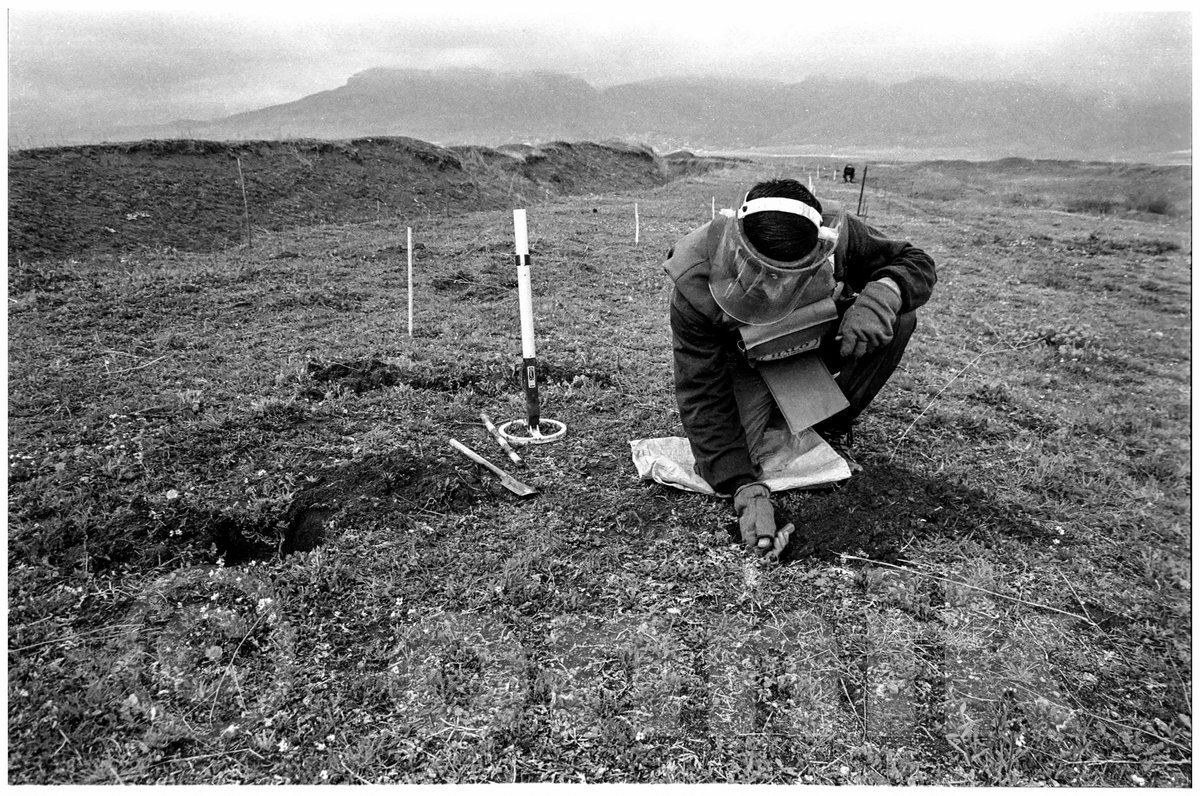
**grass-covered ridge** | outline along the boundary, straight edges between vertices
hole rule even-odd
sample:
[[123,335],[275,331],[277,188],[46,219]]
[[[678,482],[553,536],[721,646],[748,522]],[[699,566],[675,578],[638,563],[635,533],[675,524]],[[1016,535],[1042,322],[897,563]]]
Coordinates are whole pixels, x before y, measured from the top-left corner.
[[319,224],[357,223],[401,217],[418,219],[539,202],[551,197],[658,186],[675,176],[720,165],[717,159],[662,158],[649,148],[625,143],[553,142],[533,146],[509,145],[497,149],[475,146],[444,147],[410,138],[377,137],[340,141],[307,140],[222,142],[184,139],[22,150],[9,153],[9,257],[22,260],[155,250],[212,251],[253,241],[255,232],[279,231]]
[[[765,176],[806,174],[804,166],[775,160],[637,190],[540,199],[529,215],[544,415],[568,423],[565,440],[527,451],[525,469],[512,468],[478,423],[481,410],[502,421],[525,411],[513,372],[520,355],[509,208],[255,232],[253,245],[199,254],[162,249],[9,263],[9,774],[11,783],[308,783],[518,781],[620,781],[1129,786],[1190,784],[1190,213],[1073,213],[1050,196],[1084,196],[1099,167],[1064,165],[1039,184],[1040,207],[1007,200],[1020,170],[965,164],[870,167],[868,220],[929,250],[942,276],[899,372],[856,434],[865,472],[839,491],[785,495],[780,509],[802,529],[784,567],[761,568],[730,542],[728,504],[636,481],[627,441],[677,433],[662,257],[674,240]],[[542,492],[521,503],[445,443],[460,438]],[[406,336],[404,226],[414,227],[416,334]],[[859,188],[824,177],[815,190],[854,209]],[[1177,184],[1149,181],[1141,187],[1175,196]]]

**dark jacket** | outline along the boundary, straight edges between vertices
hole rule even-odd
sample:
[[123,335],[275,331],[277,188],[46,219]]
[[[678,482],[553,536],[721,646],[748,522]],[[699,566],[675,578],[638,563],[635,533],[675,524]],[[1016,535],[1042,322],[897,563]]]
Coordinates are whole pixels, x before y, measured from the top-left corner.
[[[718,219],[689,232],[670,250],[665,267],[674,284],[670,313],[673,337],[675,386],[681,421],[695,455],[700,475],[718,492],[727,494],[755,477],[733,392],[729,357],[744,357],[737,345],[739,323],[722,311],[713,299],[708,284],[712,256],[719,238],[713,226],[723,223]],[[905,241],[892,240],[848,212],[843,217],[839,239],[834,252],[834,277],[856,293],[870,281],[890,276],[898,286],[902,295],[901,313],[917,309],[927,301],[937,280],[932,257]],[[827,223],[840,213],[832,206],[824,210]]]

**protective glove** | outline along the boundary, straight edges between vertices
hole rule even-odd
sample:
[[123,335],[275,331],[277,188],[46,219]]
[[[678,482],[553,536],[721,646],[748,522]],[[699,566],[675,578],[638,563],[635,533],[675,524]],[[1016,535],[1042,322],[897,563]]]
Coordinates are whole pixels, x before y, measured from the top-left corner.
[[840,326],[841,341],[840,354],[842,358],[859,358],[892,340],[896,321],[901,305],[901,297],[898,289],[890,279],[869,282],[846,312]]
[[771,550],[775,539],[776,529],[774,509],[770,499],[770,490],[763,482],[753,482],[736,489],[734,496],[734,508],[738,517],[742,541],[750,548],[755,550],[760,554],[765,554]]

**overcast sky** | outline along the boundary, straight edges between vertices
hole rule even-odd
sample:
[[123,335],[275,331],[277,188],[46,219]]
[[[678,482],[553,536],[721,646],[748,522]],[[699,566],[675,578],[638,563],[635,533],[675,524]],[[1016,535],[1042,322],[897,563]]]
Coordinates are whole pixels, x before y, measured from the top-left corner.
[[888,83],[930,73],[961,77],[1034,79],[1076,87],[1173,99],[1190,97],[1192,17],[1185,4],[1137,4],[1151,12],[1117,11],[1136,4],[1013,2],[966,11],[970,3],[821,3],[756,1],[637,3],[626,0],[527,2],[428,1],[361,4],[156,3],[148,5],[17,3],[8,9],[9,136],[20,137],[28,124],[86,122],[145,124],[184,118],[206,119],[293,100],[341,85],[364,68],[469,66],[506,70],[546,69],[574,75],[597,87],[668,75],[721,75],[799,81],[811,75],[854,76]]

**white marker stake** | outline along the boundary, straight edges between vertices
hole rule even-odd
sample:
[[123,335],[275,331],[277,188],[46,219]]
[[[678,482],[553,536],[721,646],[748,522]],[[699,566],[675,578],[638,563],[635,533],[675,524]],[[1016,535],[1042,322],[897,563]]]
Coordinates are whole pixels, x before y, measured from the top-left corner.
[[715,196],[713,196],[712,199],[712,219],[715,219]]
[[638,245],[640,237],[640,219],[639,215],[638,206],[635,202],[635,246]]
[[536,352],[534,337],[532,298],[526,213],[525,209],[513,209],[514,225],[515,251],[517,267],[523,366],[522,377],[526,396],[527,426],[531,433],[538,433],[540,425],[540,405],[538,391]]
[[407,279],[408,289],[408,333],[411,338],[413,334],[413,264],[412,241],[412,235],[411,226],[407,230],[407,242],[406,246],[408,255],[408,275]]

